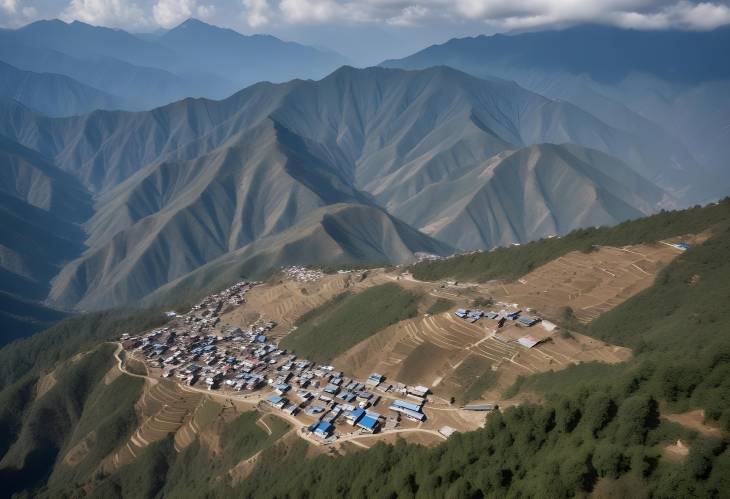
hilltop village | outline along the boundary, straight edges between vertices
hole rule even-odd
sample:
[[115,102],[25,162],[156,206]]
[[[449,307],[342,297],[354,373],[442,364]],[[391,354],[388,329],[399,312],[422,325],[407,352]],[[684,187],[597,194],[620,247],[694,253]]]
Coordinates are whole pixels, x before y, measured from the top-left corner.
[[[296,427],[301,438],[324,445],[354,441],[373,434],[384,435],[408,432],[408,437],[436,442],[458,431],[466,431],[484,424],[484,413],[501,406],[521,403],[503,396],[506,390],[525,376],[564,368],[582,362],[621,363],[630,357],[631,351],[572,331],[563,331],[546,317],[556,318],[566,306],[575,307],[575,319],[586,323],[650,284],[658,271],[685,249],[673,241],[658,245],[600,249],[590,253],[573,252],[531,272],[513,283],[489,282],[483,284],[421,281],[399,268],[344,271],[328,274],[316,269],[290,266],[265,283],[244,281],[208,296],[185,313],[167,312],[167,324],[138,336],[123,335],[120,342],[128,357],[144,363],[147,378],[175,381],[182,391],[200,392],[254,406],[257,410],[278,415]],[[359,297],[369,289],[389,287],[420,297],[420,308],[343,349],[326,363],[310,360],[279,344],[297,330],[299,318],[311,312],[327,314],[338,308],[337,296]],[[316,341],[332,341],[347,333],[351,319],[347,317],[323,340],[315,325]]]
[[[289,419],[295,418],[304,433],[321,442],[332,443],[349,435],[384,432],[407,428],[421,427],[428,418],[428,403],[434,399],[430,388],[419,384],[407,385],[375,372],[370,373],[365,379],[358,379],[329,365],[318,364],[281,348],[271,334],[278,326],[275,321],[261,318],[244,328],[220,325],[221,314],[244,303],[249,292],[263,283],[243,281],[206,298],[183,314],[168,312],[168,323],[141,336],[122,335],[122,347],[135,358],[144,362],[149,374],[171,379],[193,389],[212,391],[257,399],[260,410],[276,410]],[[497,312],[459,308],[452,315],[471,324],[481,320],[492,320],[496,329],[509,321],[529,328],[539,322],[539,318],[523,315],[516,308]],[[290,281],[315,282],[324,277],[320,271],[299,267],[283,269],[283,276]],[[468,404],[461,410],[486,411],[494,409],[493,403]],[[517,340],[520,344],[529,349],[541,340],[527,334]],[[444,437],[451,435],[455,429],[446,425],[435,428]]]
[[[393,441],[388,435],[408,437],[409,441],[430,445],[457,432],[468,431],[485,424],[484,412],[522,403],[519,397],[506,396],[510,388],[532,374],[563,369],[584,362],[619,363],[631,357],[631,350],[560,328],[554,321],[566,308],[575,309],[574,319],[585,324],[651,284],[656,274],[687,247],[673,240],[654,245],[639,245],[620,248],[602,247],[590,252],[571,252],[512,282],[461,283],[451,280],[437,282],[421,281],[402,268],[339,271],[334,273],[303,267],[287,267],[264,283],[242,281],[202,300],[185,313],[167,312],[167,324],[138,336],[123,335],[119,341],[126,360],[144,363],[145,377],[155,384],[161,381],[174,382],[181,396],[208,394],[231,405],[249,406],[287,421],[302,438],[337,452],[350,444],[367,448],[362,439]],[[350,333],[372,319],[361,312],[370,306],[362,301],[354,308],[345,306],[371,290],[391,294],[402,303],[387,312],[395,319],[362,337],[353,338]],[[280,345],[301,336],[300,323],[307,333],[307,356]],[[352,340],[314,361],[307,358],[341,336]],[[321,330],[318,322],[299,321],[311,313],[328,317],[328,329]],[[410,295],[419,303],[406,316],[399,313]],[[390,303],[381,303],[378,310],[385,310]],[[359,315],[359,326],[349,314]]]

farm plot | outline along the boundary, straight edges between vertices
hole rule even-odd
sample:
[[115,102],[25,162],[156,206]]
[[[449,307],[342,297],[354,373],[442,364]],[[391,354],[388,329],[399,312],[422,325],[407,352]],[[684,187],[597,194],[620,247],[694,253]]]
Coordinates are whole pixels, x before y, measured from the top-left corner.
[[499,299],[518,303],[539,310],[548,317],[559,317],[566,306],[572,308],[577,319],[585,323],[589,322],[651,285],[659,271],[680,254],[680,250],[668,244],[639,245],[620,248],[601,247],[589,253],[573,251],[542,266],[512,283],[486,285],[488,292]]
[[333,364],[357,376],[366,377],[370,372],[377,371],[393,379],[412,384],[421,383],[431,385],[450,370],[464,355],[465,351],[484,337],[485,329],[453,319],[448,312],[433,316],[421,316],[400,322],[383,330],[352,348],[334,360]]

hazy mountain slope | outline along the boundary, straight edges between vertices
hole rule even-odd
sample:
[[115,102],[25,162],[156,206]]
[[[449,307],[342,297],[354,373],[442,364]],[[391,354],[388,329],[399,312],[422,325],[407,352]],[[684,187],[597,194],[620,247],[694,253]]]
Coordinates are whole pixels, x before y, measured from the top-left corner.
[[52,119],[37,115],[12,102],[0,101],[0,109],[7,118],[0,122],[0,132],[54,159],[61,168],[72,173],[93,191],[101,191],[113,187],[147,165],[164,158],[193,159],[219,146],[236,133],[258,124],[277,106],[290,85],[259,84],[248,88],[224,101],[213,101],[205,99],[187,99],[147,112],[114,112],[98,111],[87,115],[62,119]]
[[730,44],[730,29],[722,28],[708,32],[664,31],[639,31],[597,26],[582,26],[563,30],[457,39],[425,49],[404,59],[384,62],[384,66],[416,69],[445,64],[481,77],[492,76],[513,80],[528,89],[555,99],[562,99],[578,105],[612,126],[630,132],[655,149],[665,149],[670,165],[675,163],[701,177],[712,179],[684,195],[690,200],[701,200],[721,196],[730,182],[724,160],[730,152],[726,133],[728,122],[724,103],[730,101],[730,64],[711,55],[725,51]]
[[44,328],[65,315],[60,312],[48,308],[37,302],[47,297],[51,280],[67,262],[75,258],[82,252],[85,235],[76,223],[86,220],[92,213],[90,196],[75,179],[59,170],[38,154],[0,135],[0,222],[2,226],[0,233],[0,332],[0,345]]
[[66,116],[84,114],[96,109],[117,109],[125,107],[121,100],[63,75],[48,73],[37,73],[21,70],[0,61],[0,97],[14,99],[26,106],[48,116]]
[[185,100],[145,113],[96,112],[86,116],[64,120],[47,120],[14,108],[5,112],[16,117],[1,125],[5,134],[55,159],[59,166],[78,175],[87,186],[96,191],[106,189],[125,179],[143,166],[165,157],[190,159],[220,145],[232,135],[257,124],[268,116],[317,145],[316,155],[337,163],[357,177],[357,185],[364,185],[397,168],[405,161],[436,152],[443,141],[453,140],[467,128],[472,132],[474,124],[497,140],[490,152],[499,150],[506,143],[521,146],[545,142],[571,142],[605,152],[621,159],[648,178],[661,181],[663,186],[676,190],[686,187],[688,170],[668,156],[664,149],[645,144],[639,138],[606,125],[587,113],[567,103],[550,100],[506,82],[481,80],[447,68],[435,68],[420,72],[408,72],[375,68],[360,70],[344,67],[320,81],[295,81],[280,85],[262,84],[252,86],[223,101]]
[[88,59],[74,57],[58,51],[53,47],[40,47],[28,45],[13,36],[13,32],[0,31],[0,60],[23,70],[41,73],[45,72],[64,75],[104,92],[122,99],[126,109],[134,110],[147,109],[197,94],[195,86],[181,77],[161,69],[134,65],[117,59],[99,56]]
[[32,334],[45,329],[68,315],[63,312],[49,308],[38,302],[23,299],[17,295],[0,291],[0,332],[0,347],[14,340],[32,335]]
[[426,233],[464,249],[481,249],[565,233],[579,227],[614,224],[627,219],[636,218],[652,212],[667,199],[661,190],[616,159],[599,152],[579,147],[542,144],[500,154],[479,165],[459,177],[453,177],[431,185],[397,204],[391,201],[388,208],[391,212]]
[[313,212],[298,224],[279,234],[258,240],[234,252],[226,254],[189,274],[162,287],[147,298],[146,303],[151,304],[174,301],[178,297],[190,296],[191,292],[217,289],[242,276],[259,277],[265,274],[266,270],[293,264],[316,264],[323,261],[334,264],[378,263],[383,262],[402,263],[413,261],[417,252],[436,254],[450,254],[453,250],[449,245],[435,240],[419,232],[381,210],[371,206],[338,204],[324,207]]
[[175,58],[173,52],[163,46],[143,40],[123,30],[90,25],[79,21],[67,23],[57,19],[36,21],[12,32],[15,38],[27,45],[42,48],[50,48],[74,57],[83,58],[108,57],[139,66],[170,69]]
[[51,279],[65,262],[76,257],[83,249],[84,232],[73,222],[85,221],[91,214],[91,199],[74,178],[60,171],[39,155],[5,138],[0,137],[0,162],[3,166],[0,176],[0,207],[3,229],[0,235],[0,267],[5,273],[0,290],[35,299],[44,299]]
[[0,219],[4,228],[0,233],[0,270],[3,275],[0,285],[0,290],[23,297],[42,300],[46,295],[50,281],[65,263],[80,254],[83,248],[83,232],[75,225],[4,193],[0,193]]
[[69,221],[82,222],[92,215],[92,205],[90,196],[74,177],[59,170],[39,154],[0,135],[0,163],[4,166],[0,171],[0,191],[20,199],[33,206],[52,213],[56,216]]
[[158,36],[137,36],[123,30],[94,26],[78,21],[68,23],[58,20],[38,21],[16,30],[0,30],[0,59],[24,70],[63,74],[124,99],[124,109],[131,110],[147,109],[187,97],[223,98],[257,81],[284,81],[296,78],[320,78],[346,61],[343,57],[334,53],[264,35],[245,36],[236,32],[189,19],[180,25]]
[[482,68],[487,63],[498,67],[531,68],[538,70],[564,71],[574,74],[586,74],[593,80],[604,83],[616,83],[634,73],[648,73],[665,80],[672,80],[679,84],[728,79],[730,75],[730,64],[715,57],[715,50],[730,44],[730,28],[724,27],[709,31],[662,30],[635,30],[596,25],[584,25],[564,29],[453,39],[441,45],[434,45],[398,61],[385,61],[385,66],[393,63],[415,65],[433,64],[435,59],[452,58],[457,68],[471,63]]
[[319,143],[325,155],[345,154],[343,160],[356,165],[356,184],[369,191],[376,189],[382,177],[413,161],[422,162],[442,152],[442,148],[459,141],[464,134],[473,134],[476,126],[490,142],[479,155],[486,157],[506,148],[505,144],[524,146],[539,143],[574,143],[605,152],[621,159],[645,177],[679,193],[686,188],[691,169],[674,161],[665,149],[644,142],[632,134],[612,128],[584,111],[566,102],[552,101],[508,82],[478,79],[445,67],[432,68],[422,71],[397,71],[375,68],[360,70],[344,67],[319,82],[306,82],[295,87],[274,116],[293,130]]
[[157,39],[158,43],[176,53],[182,70],[195,70],[217,75],[227,81],[229,94],[243,87],[263,80],[277,82],[286,81],[295,78],[318,78],[330,72],[347,61],[336,53],[322,51],[312,47],[291,42],[286,42],[269,35],[258,35],[246,36],[232,30],[216,27],[194,19],[189,19],[178,26],[166,32]]

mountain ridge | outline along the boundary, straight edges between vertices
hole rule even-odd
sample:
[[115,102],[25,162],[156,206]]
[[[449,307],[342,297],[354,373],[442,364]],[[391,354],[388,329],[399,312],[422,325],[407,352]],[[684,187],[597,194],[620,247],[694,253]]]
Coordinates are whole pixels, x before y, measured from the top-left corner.
[[730,43],[730,28],[722,27],[706,32],[689,32],[678,30],[632,30],[591,25],[584,25],[565,29],[455,39],[429,47],[402,59],[383,61],[382,66],[409,69],[421,69],[439,65],[448,65],[479,77],[496,77],[515,81],[523,87],[549,98],[573,103],[614,127],[640,136],[643,142],[671,152],[670,161],[659,161],[663,165],[691,164],[698,177],[708,180],[696,186],[696,179],[688,179],[692,197],[698,202],[707,202],[725,194],[730,184],[730,176],[726,167],[726,157],[730,154],[726,116],[730,113],[730,64],[711,55],[724,51]]

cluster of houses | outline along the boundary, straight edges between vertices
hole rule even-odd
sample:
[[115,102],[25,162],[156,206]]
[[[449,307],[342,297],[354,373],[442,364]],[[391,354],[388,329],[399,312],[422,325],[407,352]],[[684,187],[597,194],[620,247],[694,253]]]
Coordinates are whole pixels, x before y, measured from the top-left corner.
[[497,327],[503,327],[507,321],[515,321],[521,325],[529,328],[542,320],[531,316],[521,315],[522,310],[507,310],[503,309],[498,312],[477,310],[472,310],[460,308],[455,313],[456,316],[469,322],[474,323],[483,318],[489,319],[497,321]]
[[[385,377],[376,373],[371,374],[364,383],[344,375],[330,366],[315,366],[308,361],[296,360],[292,355],[287,363],[279,367],[279,376],[270,383],[275,392],[265,400],[267,404],[294,417],[302,411],[313,420],[304,430],[328,442],[336,440],[335,432],[337,423],[342,423],[362,432],[373,433],[383,430],[396,429],[400,414],[413,421],[421,422],[427,419],[422,410],[429,388],[421,386],[411,387],[401,384],[387,384]],[[396,399],[389,407],[395,414],[386,418],[374,409],[385,396],[390,397],[400,395],[414,398],[415,402]]]
[[293,266],[282,269],[282,271],[287,278],[301,282],[315,282],[322,278],[323,274],[320,270],[297,266]]
[[[472,310],[460,308],[455,313],[456,316],[469,322],[474,323],[484,318],[496,321],[497,329],[504,327],[508,321],[518,326],[529,328],[539,323],[547,333],[551,333],[556,329],[556,325],[549,321],[536,317],[528,315],[523,315],[521,310],[517,308],[516,304],[512,304],[511,308],[507,309],[503,309],[498,312],[477,310]],[[529,349],[534,347],[539,344],[550,340],[550,336],[543,333],[514,336],[514,329],[510,334],[506,335],[502,333],[497,334],[496,329],[494,332],[494,338],[505,343],[515,342],[520,345]]]
[[[383,375],[373,373],[363,382],[347,376],[330,365],[319,365],[279,348],[277,344],[269,339],[269,332],[276,326],[276,322],[259,320],[245,328],[220,326],[220,316],[227,304],[242,304],[246,294],[256,283],[241,282],[219,293],[207,297],[185,314],[167,313],[170,319],[166,325],[139,336],[132,337],[126,334],[121,337],[123,347],[145,361],[149,367],[161,369],[163,377],[175,379],[190,386],[203,386],[210,390],[252,391],[268,389],[272,393],[263,402],[294,417],[303,413],[309,417],[304,430],[328,442],[336,438],[336,425],[341,423],[354,430],[373,433],[397,427],[401,416],[420,423],[426,419],[423,409],[429,389],[423,386],[410,387],[400,383],[389,384]],[[373,409],[384,397],[395,398],[389,407],[393,414],[385,417]],[[290,268],[302,279],[313,278],[310,270],[302,268]]]

